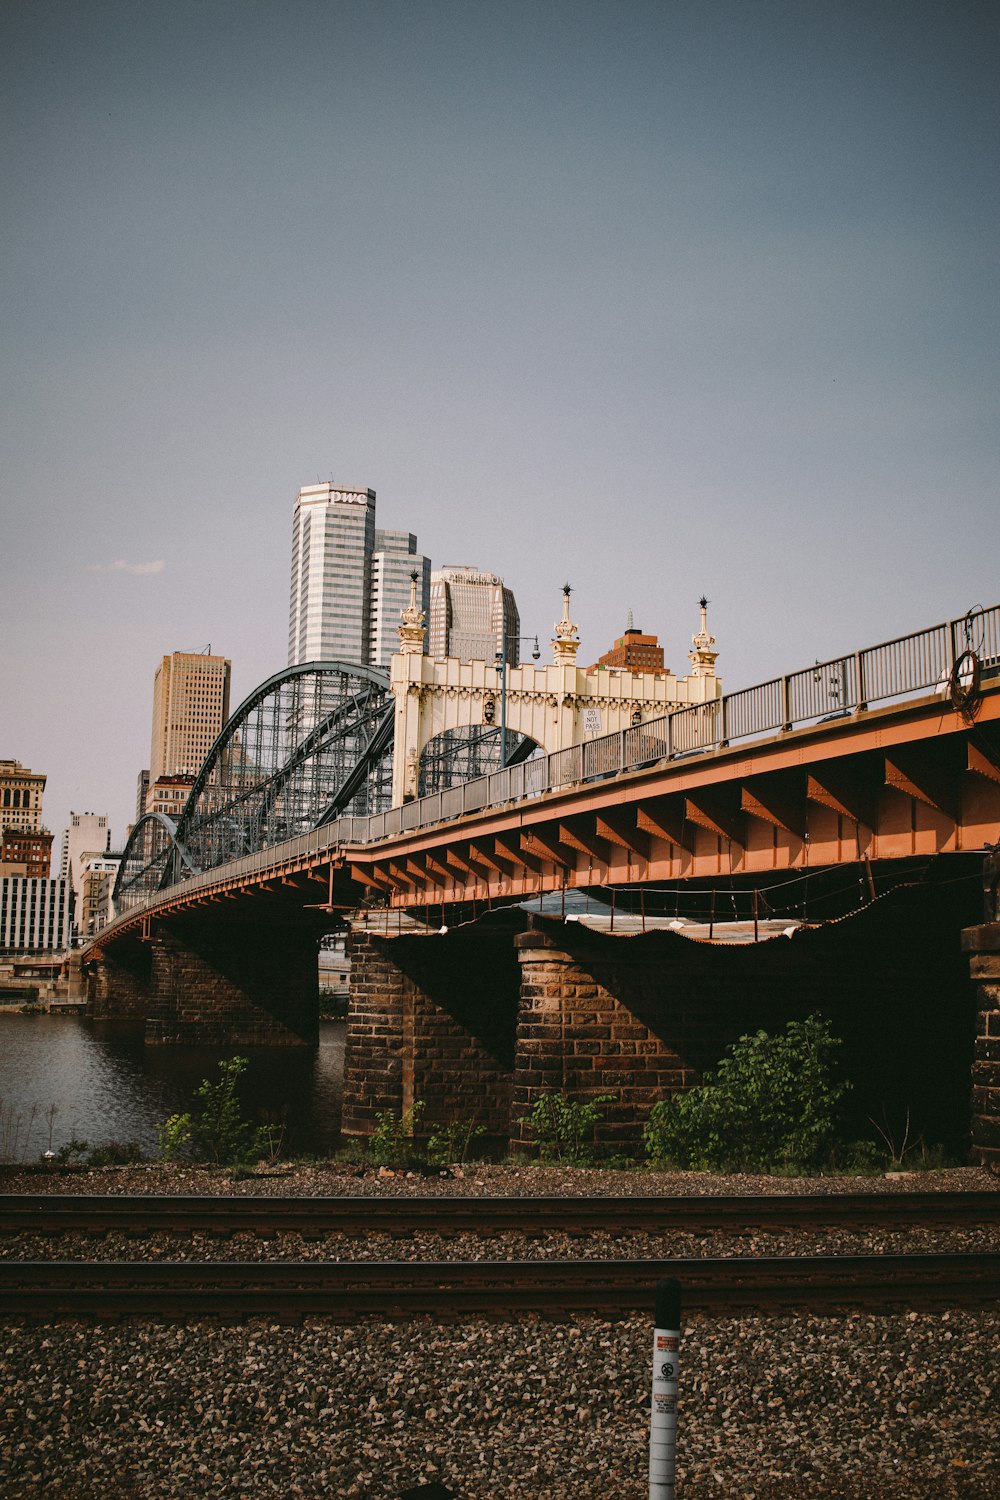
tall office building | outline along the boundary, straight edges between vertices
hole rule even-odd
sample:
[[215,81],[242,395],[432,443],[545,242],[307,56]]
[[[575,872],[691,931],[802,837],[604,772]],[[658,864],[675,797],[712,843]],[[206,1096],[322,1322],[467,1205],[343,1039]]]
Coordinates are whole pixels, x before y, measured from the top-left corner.
[[375,533],[375,548],[372,559],[372,574],[370,650],[370,664],[384,668],[388,667],[390,657],[400,650],[399,626],[402,612],[409,606],[411,578],[415,571],[418,575],[418,598],[425,616],[429,608],[431,570],[430,559],[417,553],[417,537],[409,532],[377,529]]
[[292,574],[288,618],[288,664],[295,667],[303,661],[354,661],[365,666],[384,666],[399,647],[399,615],[409,602],[409,573],[420,573],[422,609],[427,609],[430,591],[430,560],[417,551],[417,537],[410,531],[375,531],[375,489],[350,489],[342,484],[309,484],[297,494],[292,522]]
[[435,658],[455,657],[463,661],[480,660],[492,665],[506,637],[506,655],[509,666],[519,664],[520,618],[512,590],[505,587],[502,577],[467,566],[447,566],[431,574],[428,638],[428,654]]
[[384,666],[398,646],[399,612],[408,604],[410,574],[415,568],[429,593],[430,561],[418,553],[415,535],[402,531],[375,531],[375,491],[325,483],[301,488],[294,506],[289,625],[289,666],[323,659]]
[[289,665],[325,659],[367,663],[371,593],[371,562],[375,537],[375,491],[325,484],[304,487],[299,493],[294,506],[289,633]]
[[228,659],[210,654],[175,652],[162,658],[154,677],[153,711],[147,809],[151,804],[161,778],[196,776],[229,715],[231,663]]

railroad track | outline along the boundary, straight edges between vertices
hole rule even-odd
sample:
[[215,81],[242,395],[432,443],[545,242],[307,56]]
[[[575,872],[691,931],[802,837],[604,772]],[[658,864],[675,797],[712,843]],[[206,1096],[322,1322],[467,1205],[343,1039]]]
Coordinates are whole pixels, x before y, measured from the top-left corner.
[[0,1311],[6,1317],[52,1320],[62,1317],[117,1318],[130,1315],[159,1320],[203,1316],[238,1318],[261,1315],[289,1319],[320,1315],[346,1320],[367,1316],[394,1318],[426,1315],[444,1320],[483,1315],[498,1318],[530,1313],[556,1316],[591,1312],[614,1316],[652,1308],[657,1280],[669,1276],[680,1281],[685,1310],[774,1313],[791,1308],[886,1310],[930,1306],[983,1306],[1000,1298],[1000,1254],[922,1254],[898,1256],[493,1262],[49,1262],[0,1262]]
[[312,1239],[333,1233],[358,1234],[380,1232],[406,1236],[423,1230],[440,1235],[516,1233],[528,1236],[553,1231],[582,1234],[598,1232],[648,1233],[671,1229],[697,1232],[792,1228],[897,1228],[909,1225],[927,1226],[1000,1224],[1000,1191],[722,1197],[390,1197],[136,1196],[131,1198],[79,1195],[0,1195],[0,1234],[147,1234],[151,1232],[233,1234],[246,1231],[266,1238],[293,1232]]

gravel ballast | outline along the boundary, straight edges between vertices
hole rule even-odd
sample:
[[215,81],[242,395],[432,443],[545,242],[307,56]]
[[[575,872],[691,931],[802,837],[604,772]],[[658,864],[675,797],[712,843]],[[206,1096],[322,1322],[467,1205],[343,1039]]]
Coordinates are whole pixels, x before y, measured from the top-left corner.
[[[211,1321],[29,1324],[15,1320],[0,1331],[4,1356],[0,1495],[91,1500],[178,1500],[205,1495],[391,1497],[436,1480],[458,1496],[635,1500],[646,1495],[650,1319],[580,1317],[569,1321],[364,1322],[350,1327],[322,1318],[291,1326],[258,1319],[235,1325]],[[824,1496],[850,1500],[1000,1500],[999,1308],[984,1311],[684,1319],[678,1461],[678,1500],[739,1496],[793,1500]],[[11,1237],[3,1253],[35,1258],[402,1258],[862,1252],[866,1245],[896,1250],[993,1248],[978,1230],[770,1234],[642,1237],[431,1236],[262,1240],[205,1236]],[[377,1178],[318,1168],[232,1183],[224,1174],[156,1167],[52,1176],[0,1173],[0,1191],[368,1193],[650,1193],[872,1191],[996,1188],[997,1178],[972,1170],[899,1179],[707,1179],[695,1174],[579,1173],[545,1169],[474,1168],[452,1179]]]

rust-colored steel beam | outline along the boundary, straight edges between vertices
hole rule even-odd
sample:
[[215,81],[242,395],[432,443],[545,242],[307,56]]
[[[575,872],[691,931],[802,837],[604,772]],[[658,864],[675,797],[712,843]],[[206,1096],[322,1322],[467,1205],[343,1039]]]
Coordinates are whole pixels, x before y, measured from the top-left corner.
[[503,838],[494,834],[494,848],[497,855],[502,861],[507,863],[513,868],[535,874],[540,873],[541,861],[521,848],[518,838]]
[[745,836],[744,814],[741,809],[740,787],[720,786],[719,787],[699,789],[686,797],[685,812],[687,820],[739,845],[743,844]]
[[605,865],[609,863],[610,853],[607,841],[598,836],[595,826],[595,820],[578,816],[571,821],[561,822],[558,826],[558,838],[561,843]]
[[807,831],[807,806],[804,774],[800,772],[780,772],[765,776],[754,777],[742,785],[741,810],[801,839]]
[[960,801],[957,777],[948,765],[946,753],[937,746],[898,746],[885,756],[885,779],[887,785],[943,813],[954,822],[958,823]]
[[556,834],[536,826],[521,833],[521,846],[530,853],[537,854],[543,861],[564,869],[572,868],[576,860],[567,855]]
[[686,852],[693,853],[697,837],[695,829],[686,823],[684,799],[672,796],[662,798],[654,802],[643,802],[636,804],[636,816],[637,828]]
[[979,744],[974,744],[970,739],[967,743],[967,757],[966,770],[986,779],[1000,784],[1000,753]]
[[601,838],[639,856],[642,860],[648,860],[650,843],[649,835],[638,827],[635,810],[629,806],[619,809],[605,808],[596,816],[595,823],[596,831]]

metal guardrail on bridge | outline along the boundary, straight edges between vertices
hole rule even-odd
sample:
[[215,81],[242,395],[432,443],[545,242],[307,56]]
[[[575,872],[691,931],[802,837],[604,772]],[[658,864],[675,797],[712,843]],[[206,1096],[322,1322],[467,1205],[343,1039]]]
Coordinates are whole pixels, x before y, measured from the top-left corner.
[[[691,754],[710,753],[736,741],[746,741],[863,711],[872,705],[935,691],[960,697],[978,687],[979,677],[1000,675],[1000,608],[999,604],[872,647],[822,662],[707,703],[679,709],[629,729],[594,738],[368,817],[345,816],[319,828],[183,881],[185,892],[291,865],[347,844],[367,845],[466,815]],[[165,890],[150,906],[171,897]]]

